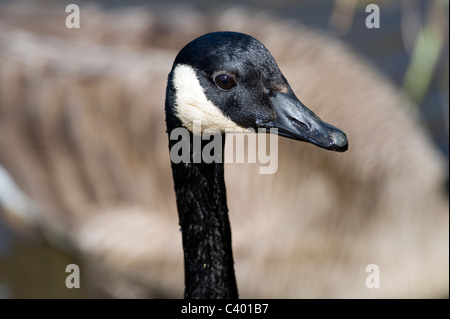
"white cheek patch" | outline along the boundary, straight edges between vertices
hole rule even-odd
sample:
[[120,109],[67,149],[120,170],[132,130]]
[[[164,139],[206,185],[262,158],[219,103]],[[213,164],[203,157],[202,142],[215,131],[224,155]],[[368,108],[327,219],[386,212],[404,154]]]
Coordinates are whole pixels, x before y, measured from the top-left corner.
[[238,125],[222,113],[218,107],[208,100],[199,81],[193,68],[187,65],[181,64],[176,66],[173,72],[173,82],[175,90],[175,115],[181,120],[182,124],[192,132],[194,132],[192,123],[201,121],[201,130],[202,132],[208,129],[218,130],[222,132],[228,131],[239,132],[247,132],[248,130]]

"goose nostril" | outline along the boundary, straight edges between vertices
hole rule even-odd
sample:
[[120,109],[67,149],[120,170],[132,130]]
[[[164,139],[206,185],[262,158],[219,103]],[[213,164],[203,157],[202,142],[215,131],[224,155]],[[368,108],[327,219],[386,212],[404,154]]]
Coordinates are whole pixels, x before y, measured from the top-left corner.
[[289,117],[289,119],[294,125],[298,126],[303,129],[309,132],[311,129],[311,125],[310,127],[309,123],[302,122],[292,117]]

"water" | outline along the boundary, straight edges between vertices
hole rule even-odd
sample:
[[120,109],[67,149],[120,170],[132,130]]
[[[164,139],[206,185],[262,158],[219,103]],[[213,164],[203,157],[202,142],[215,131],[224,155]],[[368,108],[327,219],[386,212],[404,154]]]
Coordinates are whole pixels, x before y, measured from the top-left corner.
[[59,250],[49,245],[39,233],[27,231],[26,232],[14,231],[3,223],[0,218],[0,298],[87,298],[91,295],[87,286],[82,284],[79,289],[68,289],[65,285],[66,277],[70,274],[65,272],[67,264],[79,264],[80,261],[75,254],[70,254],[66,251]]

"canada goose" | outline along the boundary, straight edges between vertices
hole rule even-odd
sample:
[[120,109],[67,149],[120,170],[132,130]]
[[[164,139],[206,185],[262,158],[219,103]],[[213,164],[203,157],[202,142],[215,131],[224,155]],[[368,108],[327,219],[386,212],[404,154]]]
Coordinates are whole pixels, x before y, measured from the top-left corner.
[[[219,162],[194,162],[194,154],[204,152],[193,147],[192,135],[202,133],[193,131],[193,121],[203,121],[203,127],[213,128],[224,134],[227,129],[242,132],[247,128],[276,128],[281,136],[312,143],[320,147],[341,152],[347,150],[348,145],[346,135],[338,129],[322,121],[299,101],[293,92],[269,51],[258,41],[249,35],[233,32],[215,32],[201,36],[185,46],[176,57],[168,81],[165,106],[167,127],[169,136],[175,128],[189,129],[190,134],[189,145],[190,161],[186,163],[172,161],[172,168],[183,243],[185,266],[185,298],[237,298],[238,294],[235,280],[224,176],[224,160],[223,153]],[[169,138],[169,148],[172,149],[179,139]]]
[[[39,226],[54,245],[69,243],[84,258],[80,266],[83,285],[92,285],[102,296],[123,297],[183,297],[183,257],[167,143],[164,103],[167,75],[179,49],[187,40],[211,31],[229,29],[253,35],[270,50],[295,93],[318,114],[344,130],[351,141],[351,152],[341,153],[326,152],[309,144],[280,137],[278,172],[272,175],[260,175],[255,164],[224,164],[229,216],[233,229],[233,251],[240,298],[337,298],[438,297],[448,294],[448,196],[441,188],[447,174],[444,162],[416,117],[413,105],[400,95],[393,84],[364,57],[357,54],[340,40],[294,21],[283,21],[267,13],[239,8],[228,8],[204,14],[198,11],[172,8],[163,14],[155,10],[129,9],[107,10],[83,6],[83,26],[77,31],[61,28],[65,9],[0,10],[0,161],[21,188],[40,208],[30,226]],[[368,289],[365,285],[366,265],[378,263],[381,273],[381,289]]]

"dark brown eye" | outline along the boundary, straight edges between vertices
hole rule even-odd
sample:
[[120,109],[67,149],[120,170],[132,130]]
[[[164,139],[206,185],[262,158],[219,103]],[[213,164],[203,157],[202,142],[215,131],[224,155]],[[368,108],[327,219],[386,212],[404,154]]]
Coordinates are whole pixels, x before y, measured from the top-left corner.
[[235,85],[236,87],[236,82],[233,77],[227,74],[218,74],[214,79],[215,82],[217,86],[223,90],[227,90],[225,91],[231,90]]

